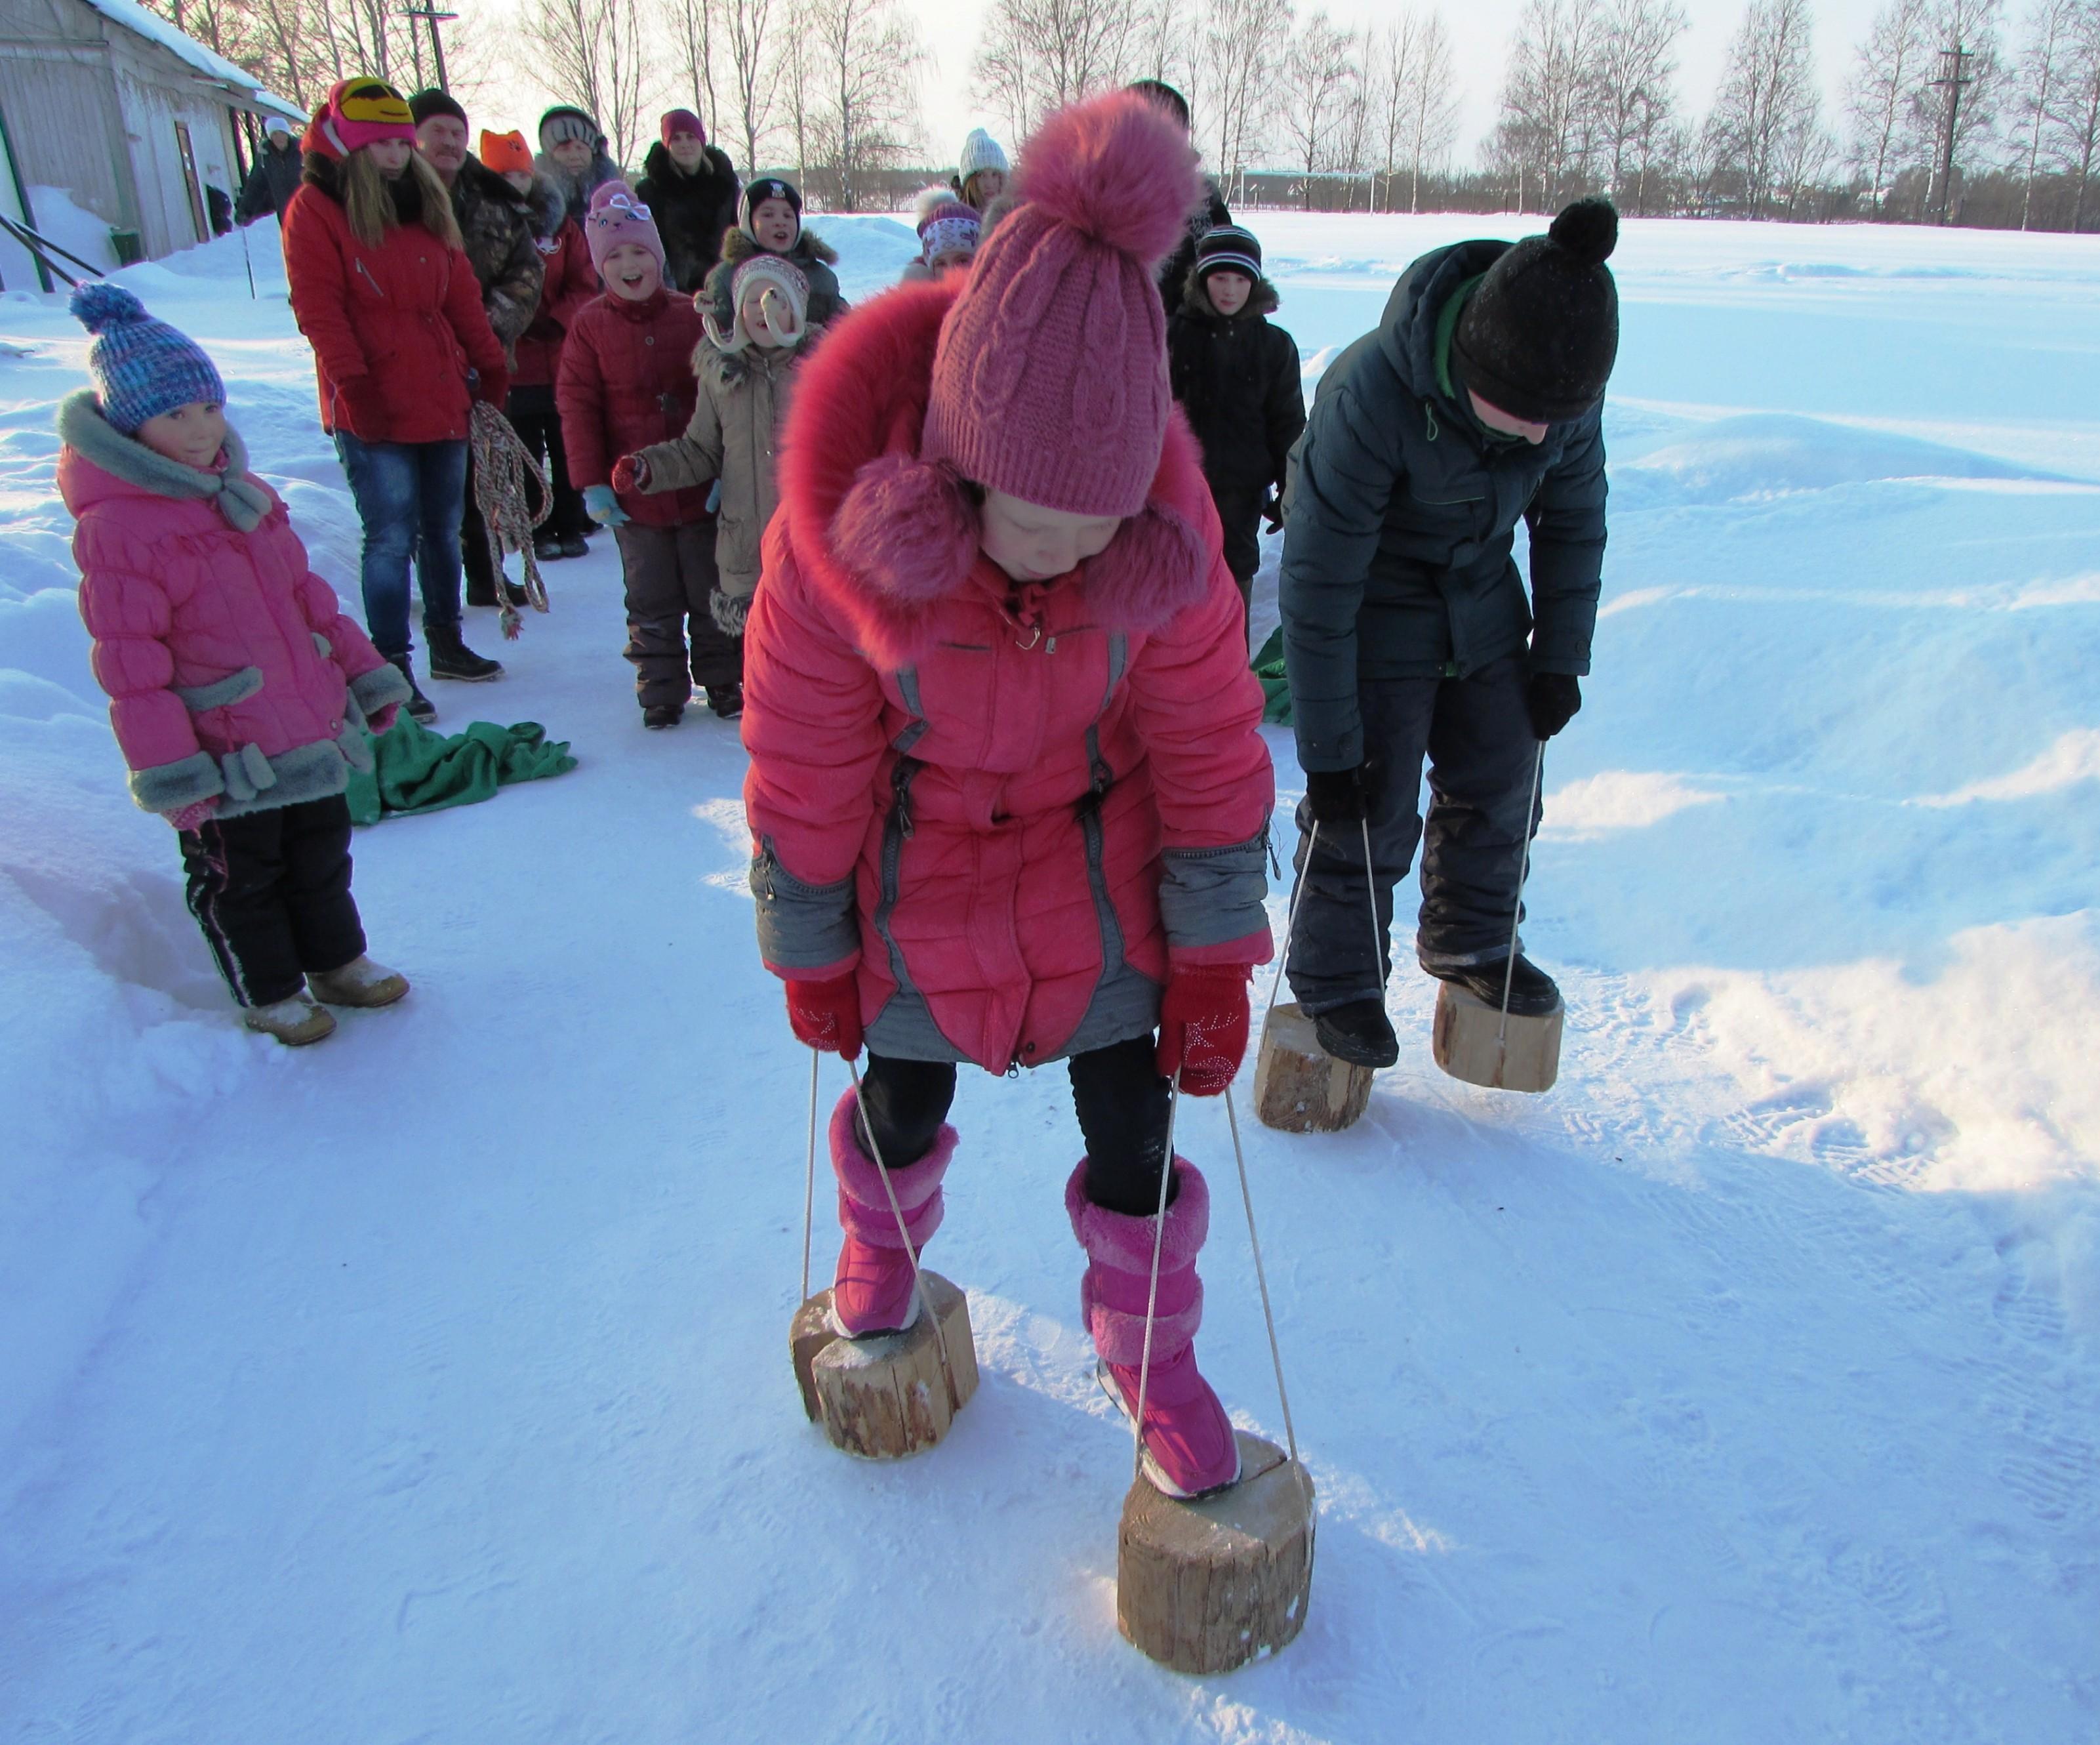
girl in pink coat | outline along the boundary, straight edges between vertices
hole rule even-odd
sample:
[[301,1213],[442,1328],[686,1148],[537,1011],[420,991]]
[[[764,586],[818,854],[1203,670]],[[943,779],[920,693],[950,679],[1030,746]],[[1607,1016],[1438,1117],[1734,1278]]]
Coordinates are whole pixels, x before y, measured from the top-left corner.
[[407,993],[408,981],[370,960],[350,886],[348,770],[373,766],[363,728],[384,731],[410,690],[311,569],[280,499],[248,470],[245,448],[223,417],[224,387],[208,356],[118,286],[95,282],[74,292],[71,310],[97,337],[88,354],[95,388],[62,404],[57,484],[77,524],[73,548],[82,576],[78,600],[136,803],[175,827],[188,876],[188,901],[250,1027],[293,1045],[320,1040],[335,1024],[318,1001],[351,1006],[382,1006]]
[[[1223,1091],[1245,1050],[1250,968],[1269,956],[1264,867],[1273,786],[1233,584],[1195,445],[1171,404],[1154,267],[1175,243],[1200,184],[1188,141],[1140,99],[1120,94],[1061,111],[1023,152],[1020,203],[962,276],[895,289],[854,313],[805,367],[783,444],[782,492],[747,633],[747,793],[761,956],[783,980],[796,1036],[852,1059],[867,1045],[863,1121],[848,1093],[828,1129],[844,1234],[833,1303],[840,1332],[854,1337],[910,1324],[912,1277],[876,1159],[886,1168],[915,1248],[935,1232],[958,1135],[945,1121],[960,1062],[994,1072],[1066,1061],[1087,1151],[1065,1188],[1072,1227],[1087,1257],[1081,1301],[1110,1397],[1134,1410],[1171,1093]],[[1238,1476],[1235,1438],[1193,1355],[1209,1194],[1199,1171],[1173,1159],[1141,1442],[1153,1482],[1177,1495],[1215,1489]]]

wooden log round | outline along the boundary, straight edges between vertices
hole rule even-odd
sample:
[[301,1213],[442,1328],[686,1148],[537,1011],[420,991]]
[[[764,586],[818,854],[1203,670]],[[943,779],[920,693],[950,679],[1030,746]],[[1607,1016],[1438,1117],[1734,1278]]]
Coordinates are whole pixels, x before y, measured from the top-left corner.
[[956,1414],[974,1394],[979,1380],[964,1293],[940,1275],[927,1271],[921,1275],[932,1309],[904,1332],[849,1340],[839,1335],[830,1324],[831,1291],[818,1292],[801,1305],[791,1328],[791,1353],[805,1411],[811,1420],[821,1424],[835,1447],[870,1460],[899,1458],[931,1447],[944,1438]]
[[1176,1671],[1196,1675],[1226,1672],[1281,1649],[1303,1628],[1309,1598],[1316,1528],[1314,1487],[1309,1473],[1273,1444],[1245,1432],[1238,1433],[1243,1477],[1234,1486],[1212,1496],[1189,1501],[1168,1498],[1141,1477],[1133,1483],[1124,1504],[1118,1541],[1117,1614],[1122,1633],[1149,1657]]
[[1312,1019],[1295,1002],[1272,1005],[1264,1017],[1255,1079],[1256,1118],[1271,1129],[1293,1133],[1342,1131],[1356,1123],[1367,1107],[1374,1076],[1370,1069],[1336,1060],[1320,1048]]
[[1565,1008],[1560,1004],[1542,1016],[1508,1015],[1505,1036],[1501,1009],[1451,982],[1440,983],[1432,1031],[1432,1051],[1437,1065],[1454,1078],[1483,1087],[1537,1093],[1550,1089],[1556,1081]]

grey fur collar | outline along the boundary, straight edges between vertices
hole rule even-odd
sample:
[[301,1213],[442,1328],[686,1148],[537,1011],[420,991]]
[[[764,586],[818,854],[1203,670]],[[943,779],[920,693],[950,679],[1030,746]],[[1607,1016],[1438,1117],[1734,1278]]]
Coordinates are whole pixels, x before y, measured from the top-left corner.
[[108,424],[92,391],[81,390],[67,397],[61,404],[57,426],[63,442],[109,474],[152,493],[170,498],[212,501],[228,523],[240,532],[253,532],[268,511],[271,499],[266,489],[248,475],[245,445],[230,424],[226,433],[226,452],[229,463],[223,474],[192,468],[160,455]]

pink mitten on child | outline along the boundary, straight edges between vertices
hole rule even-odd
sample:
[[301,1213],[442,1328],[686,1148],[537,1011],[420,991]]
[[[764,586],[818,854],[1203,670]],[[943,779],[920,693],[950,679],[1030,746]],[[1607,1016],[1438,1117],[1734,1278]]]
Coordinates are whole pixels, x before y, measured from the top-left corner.
[[219,797],[214,794],[178,810],[163,815],[179,832],[193,832],[198,830],[216,814],[220,804]]

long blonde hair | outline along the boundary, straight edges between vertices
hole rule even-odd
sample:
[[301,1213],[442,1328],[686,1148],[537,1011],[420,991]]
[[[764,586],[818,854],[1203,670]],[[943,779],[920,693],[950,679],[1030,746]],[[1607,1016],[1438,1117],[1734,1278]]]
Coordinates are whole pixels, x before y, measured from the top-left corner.
[[[400,223],[388,179],[379,170],[368,150],[361,148],[349,152],[342,164],[342,201],[349,227],[359,242],[376,249],[383,244],[386,230]],[[461,245],[461,236],[452,208],[450,192],[420,152],[411,151],[404,174],[413,179],[420,205],[420,223],[441,243],[453,249]]]

